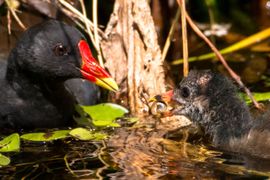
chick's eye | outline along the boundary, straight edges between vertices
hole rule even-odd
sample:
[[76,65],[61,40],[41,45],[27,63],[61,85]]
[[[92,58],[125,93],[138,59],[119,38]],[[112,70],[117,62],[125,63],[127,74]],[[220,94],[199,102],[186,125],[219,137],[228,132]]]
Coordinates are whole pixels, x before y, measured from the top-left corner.
[[181,96],[184,98],[188,98],[190,95],[190,91],[188,87],[185,87],[181,88]]
[[55,55],[57,56],[61,56],[68,55],[68,48],[62,44],[60,43],[56,45],[53,49]]

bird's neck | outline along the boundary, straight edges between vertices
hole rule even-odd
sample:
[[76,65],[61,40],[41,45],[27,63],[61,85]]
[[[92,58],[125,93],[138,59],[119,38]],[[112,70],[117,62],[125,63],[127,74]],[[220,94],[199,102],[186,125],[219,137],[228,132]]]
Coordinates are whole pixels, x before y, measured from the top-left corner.
[[207,134],[213,138],[213,142],[215,146],[227,146],[230,140],[235,138],[239,138],[245,135],[249,130],[251,126],[251,116],[248,108],[246,104],[236,95],[232,97],[226,97],[226,99],[220,98],[218,101],[220,102],[213,102],[212,106],[210,102],[210,109],[212,109],[214,113],[210,113],[209,119],[204,126]]

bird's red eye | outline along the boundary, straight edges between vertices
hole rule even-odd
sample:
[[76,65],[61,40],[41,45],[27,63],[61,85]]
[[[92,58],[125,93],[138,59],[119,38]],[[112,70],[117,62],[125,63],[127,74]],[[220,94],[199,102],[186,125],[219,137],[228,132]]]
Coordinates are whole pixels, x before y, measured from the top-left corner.
[[57,56],[61,56],[68,55],[68,51],[69,52],[67,47],[62,44],[63,43],[58,43],[58,45],[57,43],[53,49],[55,55]]

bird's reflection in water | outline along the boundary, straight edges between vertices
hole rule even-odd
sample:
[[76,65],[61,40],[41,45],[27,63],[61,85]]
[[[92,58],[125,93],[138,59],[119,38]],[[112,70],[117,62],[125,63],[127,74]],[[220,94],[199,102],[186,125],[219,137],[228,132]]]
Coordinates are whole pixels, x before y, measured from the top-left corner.
[[[110,138],[107,144],[108,153],[105,159],[110,159],[109,166],[115,168],[115,172],[111,173],[106,173],[106,176],[115,179],[177,179],[181,178],[188,179],[194,178],[203,179],[215,179],[223,177],[230,178],[240,178],[244,177],[255,178],[264,178],[269,175],[268,173],[251,170],[245,168],[245,159],[241,157],[228,155],[218,151],[212,150],[197,142],[197,143],[186,142],[188,128],[184,128],[182,127],[190,124],[190,122],[182,116],[175,116],[168,118],[150,118],[144,119],[134,126],[129,128],[123,128],[116,131],[115,135]],[[167,138],[169,134],[176,131],[181,135],[182,139],[174,140]],[[181,127],[182,130],[177,130]]]

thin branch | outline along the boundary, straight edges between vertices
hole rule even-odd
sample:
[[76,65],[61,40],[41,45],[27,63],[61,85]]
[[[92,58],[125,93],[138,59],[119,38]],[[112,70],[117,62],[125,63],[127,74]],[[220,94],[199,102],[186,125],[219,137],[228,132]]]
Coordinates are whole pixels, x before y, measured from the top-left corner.
[[[98,56],[99,63],[102,67],[104,66],[103,61],[100,50],[99,37],[100,39],[99,33],[102,37],[103,36],[103,32],[98,28],[97,19],[97,1],[95,0],[93,2],[93,11],[94,23],[91,22],[87,17],[87,15],[85,5],[83,0],[81,0],[79,1],[81,5],[82,13],[79,11],[66,1],[64,0],[58,0],[65,8],[62,9],[63,12],[67,14],[72,14],[72,18],[73,17],[79,20],[85,24],[86,30],[83,28],[88,34],[95,49],[96,49]],[[79,22],[75,22],[78,24],[81,26]],[[94,31],[94,36],[92,32],[92,31]]]
[[[77,19],[81,20],[80,21],[85,23],[85,20],[87,24],[89,24],[90,28],[93,29],[94,27],[93,23],[87,18],[85,19],[85,16],[79,11],[70,4],[64,0],[58,0],[60,3],[61,4],[67,9],[75,14]],[[93,44],[96,50],[97,50],[96,46],[97,47],[95,43],[94,38],[93,39],[90,37]],[[104,33],[99,29],[98,28],[98,33],[102,36],[104,36]]]
[[85,25],[87,32],[91,40],[94,41],[94,37],[91,31],[89,23],[87,23],[88,18],[87,17],[86,9],[85,8],[84,1],[82,0],[80,0],[81,7],[82,9],[83,17],[83,21]]
[[16,21],[23,30],[26,30],[27,29],[20,19],[19,18],[16,13],[15,10],[10,9],[11,13],[15,19]]
[[94,31],[94,36],[95,42],[97,46],[98,56],[99,63],[103,68],[104,66],[102,56],[101,57],[100,45],[98,33],[98,11],[97,13],[98,9],[98,2],[97,0],[93,0],[93,15]]
[[[80,0],[80,2],[82,10],[82,19],[79,19],[83,22],[84,22],[87,32],[91,40],[93,45],[94,45],[95,49],[97,49],[97,47],[95,43],[93,35],[90,29],[89,24],[87,21],[88,20],[84,4],[83,0]],[[68,3],[67,2],[60,0],[61,2],[65,2],[66,6],[67,5],[66,7],[69,7],[71,11],[78,15],[77,13],[79,12],[80,14],[80,12]]]
[[18,1],[15,1],[5,0],[6,3],[8,8],[8,16],[9,16],[8,18],[10,19],[10,13],[11,13],[13,17],[14,17],[16,21],[23,30],[26,30],[26,27],[25,26],[17,15],[15,11],[16,11],[16,10],[19,6],[20,5]]
[[178,23],[178,22],[180,15],[180,8],[178,8],[177,12],[174,18],[171,26],[170,29],[169,33],[164,46],[162,53],[162,61],[164,61],[166,56],[168,52],[168,50],[170,46],[174,32],[175,32],[175,28]]
[[[79,18],[83,23],[84,19],[84,15],[70,4],[66,1],[64,0],[58,0],[62,5],[78,16],[78,20]],[[93,23],[88,19],[87,18],[87,23],[89,23],[91,28],[93,28]]]
[[61,11],[74,22],[75,22],[76,25],[86,32],[87,32],[87,30],[85,26],[85,23],[83,22],[79,19],[78,20],[78,16],[74,15],[75,14],[71,11],[65,8],[61,8]]
[[8,9],[7,14],[7,23],[8,21],[7,26],[8,30],[8,34],[11,35],[11,19],[10,12]]
[[185,0],[177,0],[178,3],[180,7],[181,11],[181,16],[182,30],[182,34],[183,50],[183,72],[184,76],[187,76],[188,74],[189,65],[188,64],[188,48],[187,33],[186,20],[185,16],[186,12],[185,4]]
[[16,21],[23,30],[26,30],[27,29],[20,19],[19,18],[16,13],[15,10],[10,9],[11,13],[15,19]]

